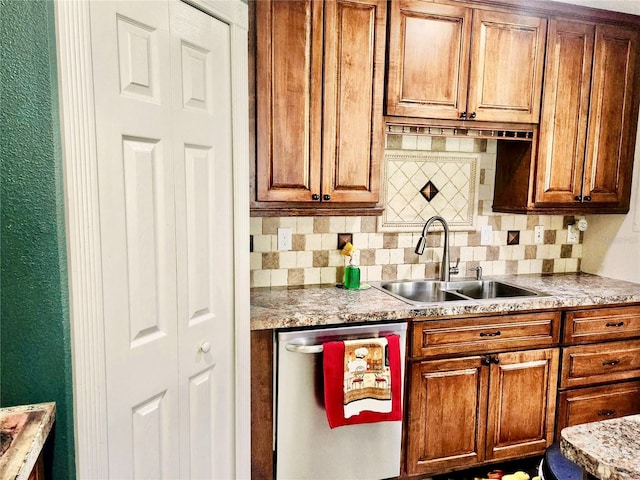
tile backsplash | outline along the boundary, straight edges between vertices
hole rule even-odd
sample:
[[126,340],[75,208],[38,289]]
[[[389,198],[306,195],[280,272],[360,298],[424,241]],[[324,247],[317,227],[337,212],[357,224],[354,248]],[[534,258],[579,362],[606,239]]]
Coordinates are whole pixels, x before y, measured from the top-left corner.
[[[344,269],[344,258],[338,249],[338,233],[353,233],[353,244],[360,250],[361,281],[405,279],[437,278],[442,253],[443,231],[434,228],[428,235],[427,247],[422,257],[413,253],[421,232],[380,232],[378,226],[378,217],[252,217],[251,287],[260,287],[335,283],[341,282]],[[484,275],[579,272],[582,253],[582,234],[577,244],[567,244],[567,225],[574,223],[574,216],[550,216],[501,214],[491,212],[495,166],[495,140],[434,138],[389,134],[386,139],[388,149],[459,152],[477,151],[482,154],[480,165],[477,213],[474,226],[465,231],[450,231],[450,258],[453,263],[459,258],[460,278],[473,276],[471,269],[481,265]],[[288,251],[277,251],[277,234],[280,227],[292,228],[292,249]],[[481,245],[481,228],[484,224],[492,227],[490,245]],[[534,228],[537,224],[544,227],[544,240],[541,245],[534,242]]]

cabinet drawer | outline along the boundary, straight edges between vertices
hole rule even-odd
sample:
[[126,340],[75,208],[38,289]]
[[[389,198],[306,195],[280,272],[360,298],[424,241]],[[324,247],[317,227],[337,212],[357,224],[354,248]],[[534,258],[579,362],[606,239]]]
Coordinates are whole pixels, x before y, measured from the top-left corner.
[[557,439],[559,438],[560,432],[565,427],[612,418],[616,418],[628,415],[640,413],[640,381],[633,381],[619,384],[585,388],[563,392],[559,395]]
[[594,384],[628,379],[640,377],[640,340],[631,340],[620,342],[614,342],[603,344],[570,347],[563,349],[561,388]]
[[627,307],[605,308],[567,312],[565,318],[564,343],[575,344],[606,340],[630,338],[640,336],[640,306],[631,306]]
[[557,343],[559,338],[560,312],[545,312],[543,313],[508,315],[497,317],[485,317],[414,322],[413,326],[412,347],[411,351],[413,357],[431,357],[439,355],[448,354],[491,351],[550,346]]

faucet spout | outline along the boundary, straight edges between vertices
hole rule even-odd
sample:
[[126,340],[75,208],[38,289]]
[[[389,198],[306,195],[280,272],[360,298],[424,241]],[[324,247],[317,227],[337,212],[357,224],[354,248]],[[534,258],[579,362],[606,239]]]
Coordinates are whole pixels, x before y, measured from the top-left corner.
[[419,255],[423,254],[426,243],[426,236],[429,229],[434,222],[440,222],[444,229],[444,239],[443,252],[440,273],[440,280],[446,282],[450,281],[450,270],[449,247],[449,228],[446,221],[443,217],[435,215],[429,218],[425,224],[421,235],[416,246],[415,253]]

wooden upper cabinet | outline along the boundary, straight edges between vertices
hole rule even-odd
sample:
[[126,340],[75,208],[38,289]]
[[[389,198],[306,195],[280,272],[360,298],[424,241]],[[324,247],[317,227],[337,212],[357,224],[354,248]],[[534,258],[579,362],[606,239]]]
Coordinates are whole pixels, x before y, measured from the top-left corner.
[[322,67],[323,3],[311,0],[281,1],[260,0],[255,2],[257,47],[256,51],[257,177],[257,200],[270,201],[310,201],[313,194],[320,195],[320,172],[322,97]]
[[573,203],[581,193],[586,143],[586,136],[595,28],[593,24],[555,20],[550,20],[545,71],[545,83],[539,141],[536,203]]
[[308,202],[349,202],[376,203],[379,199],[380,171],[384,130],[382,114],[383,106],[386,0],[325,0],[293,0],[289,1],[257,0],[256,5],[256,108],[257,152],[256,167],[257,201]]
[[536,170],[535,206],[563,205],[586,211],[593,209],[610,208],[622,211],[628,209],[638,103],[634,93],[634,86],[638,48],[638,32],[628,28],[558,20],[550,21],[541,125]]
[[474,10],[473,19],[473,33],[471,51],[471,63],[467,109],[467,117],[479,120],[506,122],[537,123],[539,119],[547,22],[545,18],[484,10]]
[[458,119],[466,109],[467,84],[468,80],[472,10],[464,7],[437,4],[415,0],[391,1],[391,13],[389,59],[389,71],[387,89],[387,113],[391,115],[451,119]]
[[546,29],[546,18],[439,4],[417,0],[391,1],[389,53],[389,70],[387,88],[387,114],[392,115],[444,119],[463,119],[510,122],[537,123],[539,114]]
[[639,34],[637,29],[623,28],[618,26],[598,25],[596,31],[593,65],[592,86],[588,128],[584,186],[582,195],[585,202],[593,204],[607,204],[620,205],[628,210],[629,204],[633,159],[638,111],[638,99],[633,97],[637,65]]

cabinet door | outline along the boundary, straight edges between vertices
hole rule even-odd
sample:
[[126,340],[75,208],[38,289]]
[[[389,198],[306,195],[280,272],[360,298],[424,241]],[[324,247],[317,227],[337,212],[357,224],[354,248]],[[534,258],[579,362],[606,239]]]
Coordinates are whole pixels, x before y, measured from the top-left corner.
[[426,474],[447,472],[453,467],[457,468],[474,464],[484,459],[487,391],[489,369],[482,364],[483,357],[473,356],[458,359],[431,361],[412,364],[411,369],[409,400],[407,461],[407,473],[412,474],[422,473]]
[[532,123],[538,123],[539,117],[547,21],[544,18],[483,10],[473,10],[473,34],[471,50],[471,63],[467,109],[468,116],[477,120]]
[[277,1],[261,0],[256,2],[256,31],[258,48],[256,54],[257,176],[257,198],[261,201],[312,201],[312,195],[320,195],[320,170],[322,95],[322,48],[323,2],[307,0]]
[[345,202],[377,202],[379,198],[380,175],[384,130],[382,114],[386,25],[386,0],[331,0],[325,2],[324,79],[324,89],[322,175],[322,200]]
[[389,58],[389,70],[387,90],[387,114],[392,115],[448,119],[457,119],[466,109],[466,103],[472,10],[464,7],[435,4],[418,0],[401,0],[391,2],[391,10]]
[[595,26],[591,24],[555,20],[551,20],[549,25],[541,122],[540,126],[535,203],[575,204],[576,200],[581,194],[591,79],[591,71]]
[[634,97],[634,79],[636,67],[639,34],[637,30],[616,26],[597,25],[594,52],[593,74],[587,143],[586,175],[584,183],[583,195],[590,198],[591,204],[599,204],[608,203],[628,208],[638,107],[638,96]]
[[487,459],[506,459],[544,452],[545,448],[553,442],[556,390],[557,392],[558,349],[546,349],[520,352],[504,353],[494,356],[490,374],[489,403],[487,425]]

